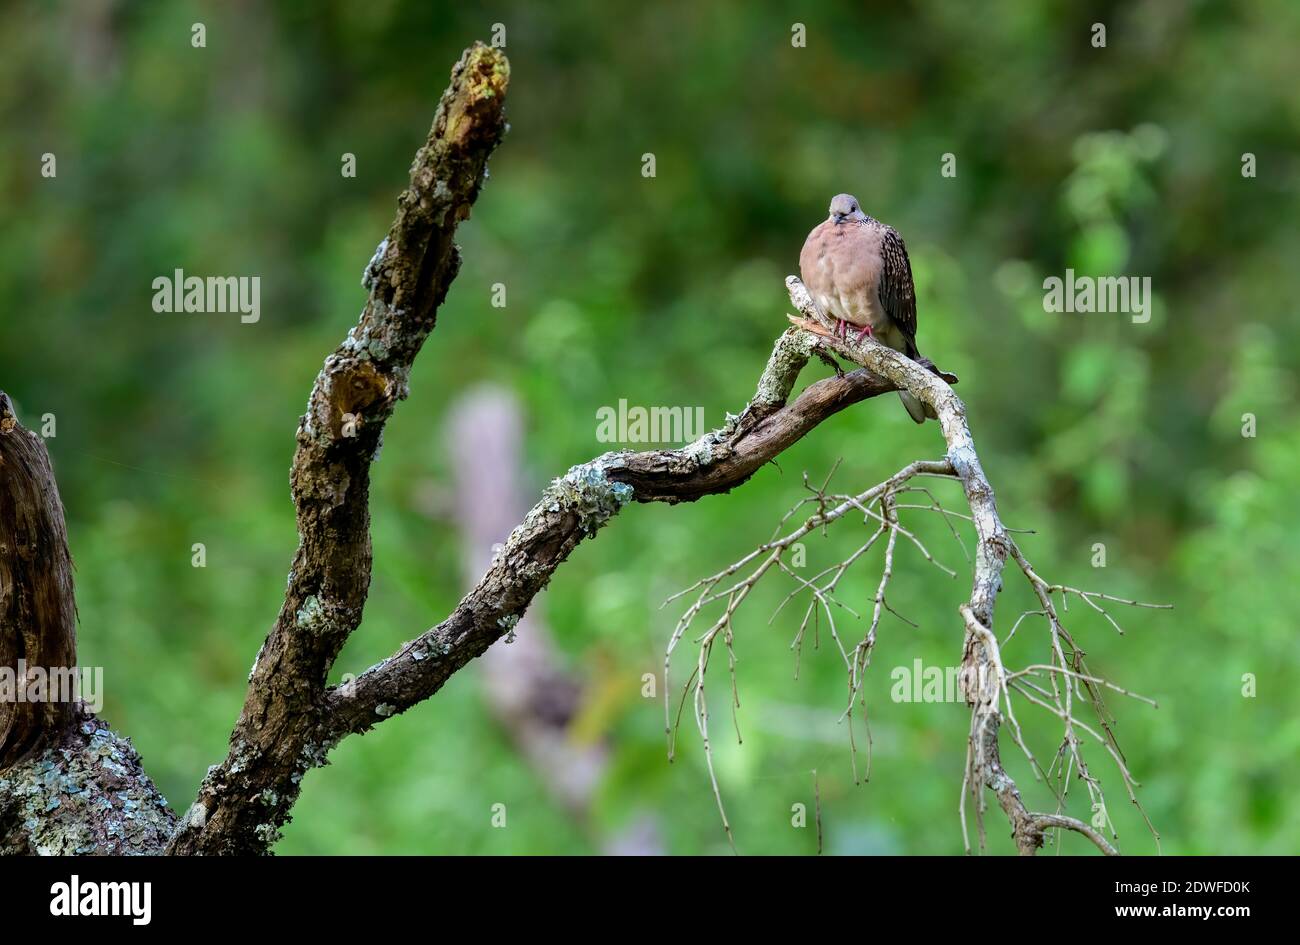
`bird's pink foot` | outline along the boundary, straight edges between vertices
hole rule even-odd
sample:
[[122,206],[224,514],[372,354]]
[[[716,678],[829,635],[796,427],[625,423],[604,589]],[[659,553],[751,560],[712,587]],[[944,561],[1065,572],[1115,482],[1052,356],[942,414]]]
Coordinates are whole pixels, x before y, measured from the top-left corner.
[[863,326],[856,339],[855,338],[855,343],[860,343],[864,337],[873,337],[871,326],[872,325],[868,324]]
[[842,338],[847,341],[847,322],[843,319],[837,319],[837,322],[835,332],[835,337]]

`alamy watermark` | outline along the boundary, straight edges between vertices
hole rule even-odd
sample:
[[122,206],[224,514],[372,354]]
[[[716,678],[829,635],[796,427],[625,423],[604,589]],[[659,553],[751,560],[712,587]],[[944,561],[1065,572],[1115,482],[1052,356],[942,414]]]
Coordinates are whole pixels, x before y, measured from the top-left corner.
[[1052,275],[1043,281],[1044,297],[1043,306],[1045,311],[1055,313],[1131,313],[1133,323],[1144,324],[1151,318],[1151,277],[1104,277],[1076,276],[1074,269],[1067,269],[1064,279]]
[[[890,691],[891,702],[900,703],[957,703],[966,701],[966,692],[976,693],[983,691],[982,681],[991,680],[987,667],[980,663],[977,668],[963,668],[959,666],[925,665],[918,656],[910,666],[902,665],[894,667],[889,674],[892,684]],[[977,680],[981,681],[981,685],[970,685]]]
[[620,399],[617,407],[603,406],[596,410],[597,429],[596,438],[601,443],[686,443],[696,440],[706,432],[703,407],[629,406],[627,399]]
[[103,667],[55,667],[29,666],[21,657],[15,666],[0,666],[0,703],[75,703],[82,700],[95,713],[103,710]]
[[82,881],[78,874],[72,874],[68,882],[57,882],[51,885],[50,915],[57,917],[88,916],[93,917],[121,916],[130,917],[134,926],[150,925],[152,884],[148,881],[138,882]]
[[161,276],[154,279],[152,285],[154,292],[152,303],[153,310],[158,313],[239,312],[241,323],[250,324],[260,320],[260,276],[212,276],[205,278],[185,275],[182,269],[176,269],[173,276]]

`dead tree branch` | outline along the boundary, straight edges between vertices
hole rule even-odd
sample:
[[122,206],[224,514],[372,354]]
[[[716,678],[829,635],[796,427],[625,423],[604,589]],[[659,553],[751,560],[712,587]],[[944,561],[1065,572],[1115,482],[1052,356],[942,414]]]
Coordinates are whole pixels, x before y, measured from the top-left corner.
[[896,383],[864,370],[821,380],[787,405],[795,380],[811,356],[830,357],[825,340],[793,328],[779,338],[749,407],[723,427],[681,450],[609,453],[574,468],[554,482],[493,559],[486,574],[444,621],[344,687],[324,688],[325,678],[344,642],[359,624],[369,582],[368,473],[385,422],[406,392],[406,378],[459,262],[450,236],[479,190],[488,155],[501,137],[508,68],[501,53],[476,45],[457,65],[427,143],[419,152],[393,228],[365,272],[371,295],[363,316],[320,373],[299,428],[292,478],[301,541],[282,611],[255,662],[246,702],[225,761],[211,769],[168,849],[173,854],[263,852],[274,842],[298,794],[300,781],[345,735],[363,731],[431,696],[453,674],[515,627],[527,606],[578,543],[591,535],[629,501],[687,501],[733,488],[827,417],[856,402],[897,389]]
[[[1081,652],[1061,623],[1051,593],[1075,594],[1120,629],[1097,600],[1158,607],[1046,582],[1035,573],[999,518],[992,488],[981,468],[963,406],[948,383],[952,377],[918,364],[873,341],[859,346],[836,338],[799,280],[792,276],[786,280],[792,302],[801,314],[789,320],[818,339],[837,357],[858,364],[910,391],[935,413],[948,448],[943,461],[913,463],[881,483],[856,495],[826,493],[824,488],[796,505],[781,523],[812,501],[821,509],[784,537],[767,542],[729,567],[686,590],[700,593],[679,621],[668,647],[665,663],[666,706],[671,758],[675,731],[667,675],[673,651],[702,610],[717,603],[723,612],[698,638],[699,654],[682,696],[691,700],[703,743],[713,791],[729,839],[731,834],[713,766],[705,683],[712,647],[720,637],[728,649],[735,711],[734,649],[736,613],[755,586],[768,573],[786,572],[798,585],[780,606],[805,589],[811,596],[793,645],[798,651],[810,620],[823,616],[847,668],[849,737],[856,778],[856,750],[851,721],[886,603],[885,593],[893,573],[896,540],[900,534],[912,540],[927,560],[935,560],[899,522],[897,495],[909,489],[929,494],[932,510],[950,516],[928,490],[909,483],[922,474],[954,477],[960,482],[969,508],[977,539],[970,599],[959,607],[966,631],[960,679],[972,713],[968,760],[960,806],[964,832],[966,794],[974,797],[982,847],[985,787],[993,793],[1009,820],[1019,852],[1034,854],[1049,829],[1071,829],[1087,837],[1107,855],[1118,852],[1096,829],[1061,813],[1031,813],[1001,762],[998,737],[1004,703],[1014,738],[1038,773],[1038,764],[1022,739],[1011,702],[1012,689],[1063,720],[1065,732],[1063,750],[1069,766],[1058,772],[1063,785],[1057,796],[1064,805],[1066,771],[1076,772],[1087,784],[1093,811],[1105,811],[1100,782],[1089,773],[1081,752],[1080,730],[1098,741],[1116,762],[1131,800],[1137,805],[1134,780],[1114,740],[1099,687],[1129,692],[1087,673]],[[1055,662],[1008,675],[992,630],[994,606],[1007,556],[1013,556],[1036,592],[1048,623]],[[782,562],[783,552],[805,535],[825,527],[854,509],[880,525],[854,553],[809,581],[799,577]],[[867,635],[849,652],[835,621],[835,586],[848,569],[887,533],[884,561]],[[1074,708],[1075,699],[1093,709],[1104,736],[1079,719]],[[1051,692],[1028,683],[1022,676],[1046,673]],[[724,586],[724,581],[756,560],[758,564],[743,579]]]
[[330,691],[325,732],[332,739],[367,730],[386,716],[403,711],[435,693],[448,678],[516,625],[523,611],[573,549],[630,501],[677,503],[731,490],[826,418],[858,401],[898,389],[895,384],[870,371],[860,370],[819,381],[786,404],[800,370],[812,356],[830,352],[823,339],[792,328],[779,338],[748,407],[723,427],[680,449],[606,453],[556,479],[496,553],[485,575],[448,618],[351,683]]
[[[483,654],[479,667],[486,702],[524,759],[598,849],[614,855],[658,855],[664,852],[658,815],[648,810],[639,810],[619,827],[611,828],[595,816],[602,782],[609,769],[610,751],[605,739],[579,733],[584,714],[608,680],[569,668],[542,613],[535,606],[522,616],[513,633]],[[491,561],[494,546],[526,512],[529,498],[524,471],[524,409],[517,396],[505,387],[484,384],[459,396],[449,412],[446,441],[453,468],[454,519],[462,534],[464,573],[468,582],[475,582]]]
[[282,609],[253,666],[245,705],[231,737],[229,756],[209,772],[169,849],[170,854],[263,852],[274,842],[296,798],[303,773],[323,762],[332,743],[320,733],[326,676],[343,644],[360,623],[370,581],[369,469],[396,403],[406,397],[409,372],[461,263],[453,238],[457,224],[467,218],[484,180],[488,158],[505,133],[504,100],[509,78],[508,62],[500,52],[477,43],[456,63],[427,140],[414,159],[408,188],[399,198],[396,219],[363,274],[370,295],[360,320],[320,371],[298,430],[291,479],[300,539]]
[[[857,699],[883,612],[899,536],[931,556],[899,519],[901,493],[929,493],[911,480],[928,474],[954,478],[961,483],[977,538],[970,598],[963,606],[966,674],[972,719],[967,782],[981,827],[986,787],[1008,815],[1019,850],[1032,854],[1048,830],[1075,829],[1108,853],[1114,850],[1099,832],[1060,813],[1030,813],[1000,762],[998,736],[1005,701],[1014,739],[1023,747],[1008,700],[1012,689],[1061,718],[1067,735],[1058,776],[1076,772],[1098,791],[1082,760],[1080,734],[1101,742],[1122,765],[1098,693],[1105,684],[1089,672],[1053,604],[1052,593],[1073,594],[1110,619],[1102,604],[1116,599],[1042,581],[1007,534],[980,463],[953,377],[871,342],[857,347],[830,337],[797,278],[786,282],[801,317],[778,338],[751,401],[740,414],[683,449],[605,453],[555,479],[494,555],[483,576],[444,620],[344,687],[326,688],[327,675],[345,642],[360,624],[370,582],[369,474],[386,422],[407,391],[409,373],[459,266],[454,229],[468,215],[486,174],[486,162],[505,132],[503,105],[510,72],[503,54],[477,44],[455,66],[426,142],[417,154],[391,230],[364,271],[369,297],[358,323],[322,366],[298,429],[291,478],[300,541],[280,612],[253,664],[246,700],[224,761],[211,768],[166,848],[170,854],[262,853],[274,843],[299,794],[301,780],[347,734],[359,733],[431,696],[457,671],[515,628],[527,607],[574,548],[632,501],[678,503],[733,489],[828,417],[859,401],[902,388],[914,394],[936,415],[948,449],[940,460],[912,463],[878,486],[849,496],[816,495],[818,513],[790,534],[799,534],[859,511],[889,537],[868,635],[854,648],[839,647],[849,670],[849,710]],[[12,533],[0,555],[0,667],[26,652],[54,662],[72,659],[72,593],[57,495],[42,447],[17,464],[32,507],[59,511]],[[1007,557],[1014,557],[1038,596],[1054,642],[1052,663],[1007,674],[992,631],[995,602]],[[58,750],[66,763],[83,751],[121,745],[94,720],[64,709],[16,712],[0,707],[0,775],[11,778],[3,759]],[[775,539],[704,586],[701,597],[725,603],[726,615],[707,635],[696,668],[696,717],[708,742],[704,677],[712,641],[734,645],[731,619],[758,577],[780,571],[788,536]],[[142,787],[130,804],[151,807],[146,827],[82,833],[75,852],[156,852],[172,818],[131,754],[121,751],[115,776]],[[798,375],[813,358],[859,364],[860,369],[818,381],[790,400]],[[0,833],[46,796],[15,793],[0,790]],[[829,619],[841,568],[824,583],[802,582]],[[714,587],[752,561],[760,571],[721,592]],[[1078,718],[1075,702],[1098,709],[1101,733]],[[7,453],[0,453],[6,485],[23,483]],[[11,592],[34,576],[51,597]],[[22,834],[11,847],[40,850],[40,839]],[[0,445],[12,429],[0,425]]]

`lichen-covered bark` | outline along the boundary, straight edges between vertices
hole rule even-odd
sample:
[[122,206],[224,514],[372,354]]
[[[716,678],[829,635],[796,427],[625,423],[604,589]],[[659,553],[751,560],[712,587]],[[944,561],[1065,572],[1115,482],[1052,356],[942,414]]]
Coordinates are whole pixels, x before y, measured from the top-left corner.
[[160,855],[175,828],[175,815],[145,773],[140,758],[128,739],[121,738],[89,713],[77,711],[59,738],[36,755],[0,772],[0,854],[76,855]]
[[387,716],[397,714],[433,694],[454,673],[515,627],[531,600],[546,584],[555,570],[581,541],[594,534],[633,497],[631,486],[609,480],[600,460],[572,468],[566,475],[555,480],[494,557],[485,576],[446,620],[349,685],[330,690],[329,708],[320,738],[328,745],[349,733],[367,730]]
[[349,733],[361,732],[433,695],[456,672],[511,630],[531,601],[576,546],[598,530],[629,501],[677,503],[731,490],[825,419],[855,402],[899,389],[888,377],[863,369],[815,382],[791,403],[785,403],[801,370],[812,356],[829,356],[831,350],[822,338],[793,328],[778,338],[750,404],[720,427],[681,449],[610,452],[574,468],[551,484],[493,559],[485,575],[447,619],[347,685],[331,690],[319,742],[328,746]]
[[409,187],[399,198],[396,219],[362,277],[370,296],[359,321],[319,373],[299,427],[291,477],[300,539],[282,609],[256,660],[243,710],[232,734],[228,758],[210,771],[168,851],[175,853],[263,853],[276,839],[297,796],[303,773],[324,761],[328,746],[317,738],[326,675],[347,637],[360,624],[371,572],[368,502],[369,468],[379,448],[384,424],[405,395],[412,363],[434,325],[436,312],[460,266],[453,239],[457,224],[468,217],[486,174],[486,162],[506,130],[503,107],[510,73],[502,53],[477,43],[456,63],[427,140],[414,159]]

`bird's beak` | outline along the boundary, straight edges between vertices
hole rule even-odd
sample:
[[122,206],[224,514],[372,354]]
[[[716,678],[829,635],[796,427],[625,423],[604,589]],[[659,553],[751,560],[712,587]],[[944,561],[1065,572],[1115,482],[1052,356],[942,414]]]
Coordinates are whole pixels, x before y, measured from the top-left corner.
[[843,222],[846,217],[844,214],[838,213],[832,213],[831,217],[834,223],[838,224]]

